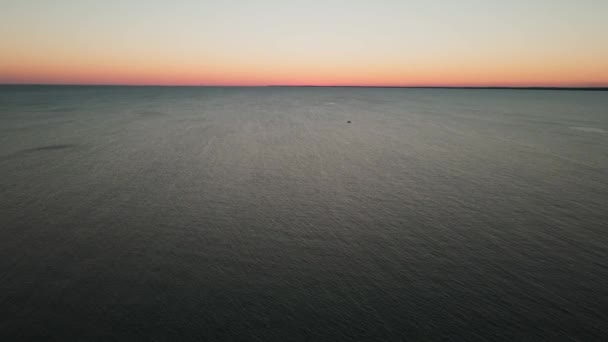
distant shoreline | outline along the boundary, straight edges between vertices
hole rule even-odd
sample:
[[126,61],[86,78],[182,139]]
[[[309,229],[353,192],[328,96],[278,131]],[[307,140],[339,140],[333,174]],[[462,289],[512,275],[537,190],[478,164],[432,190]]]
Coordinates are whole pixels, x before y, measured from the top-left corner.
[[263,85],[256,86],[240,85],[137,85],[91,84],[0,84],[0,87],[166,87],[199,88],[362,88],[397,89],[448,89],[471,90],[543,90],[576,91],[608,91],[608,87],[545,87],[541,86],[537,87],[520,87],[498,86],[490,86],[486,87],[482,86],[369,86],[347,85]]

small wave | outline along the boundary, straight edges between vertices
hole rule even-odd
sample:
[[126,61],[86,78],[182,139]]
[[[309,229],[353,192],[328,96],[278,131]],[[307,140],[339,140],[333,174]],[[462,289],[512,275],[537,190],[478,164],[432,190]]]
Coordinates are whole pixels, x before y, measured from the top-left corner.
[[605,133],[608,132],[604,130],[599,128],[587,127],[569,127],[572,129],[578,130],[586,132],[601,133]]
[[156,110],[140,110],[135,112],[141,116],[152,117],[163,116],[167,114],[163,112]]

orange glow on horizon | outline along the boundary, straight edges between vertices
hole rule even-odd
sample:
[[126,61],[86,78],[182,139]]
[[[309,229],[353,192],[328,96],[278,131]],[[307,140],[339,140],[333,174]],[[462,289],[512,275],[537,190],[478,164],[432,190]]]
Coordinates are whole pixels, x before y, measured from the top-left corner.
[[305,60],[248,60],[212,58],[203,60],[161,56],[142,58],[138,55],[124,56],[113,55],[91,56],[80,54],[71,55],[56,51],[51,53],[55,58],[47,58],[28,52],[6,56],[0,67],[0,83],[11,84],[92,84],[129,85],[204,85],[215,86],[313,85],[318,86],[349,85],[354,86],[562,86],[608,87],[608,66],[604,63],[575,63],[565,58],[548,61],[541,59],[524,60],[504,57],[490,60],[438,59],[408,63],[397,60],[390,60],[372,65],[364,64],[358,60],[315,59]]
[[0,83],[9,84],[97,84],[120,85],[179,85],[248,86],[283,85],[344,86],[555,86],[608,87],[608,70],[584,65],[574,68],[565,68],[558,63],[548,64],[532,64],[520,65],[507,63],[497,66],[491,64],[421,65],[382,65],[378,66],[338,65],[260,65],[216,64],[210,67],[176,63],[137,63],[133,60],[128,63],[109,62],[103,63],[21,63],[15,59],[7,68],[5,63],[0,70]]

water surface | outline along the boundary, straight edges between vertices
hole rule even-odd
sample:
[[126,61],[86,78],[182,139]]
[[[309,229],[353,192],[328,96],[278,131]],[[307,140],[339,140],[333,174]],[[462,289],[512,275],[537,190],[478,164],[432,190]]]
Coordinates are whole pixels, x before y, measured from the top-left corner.
[[0,304],[5,318],[0,321],[2,339],[109,340],[401,340],[603,340],[608,334],[608,101],[607,92],[561,91],[320,88],[12,87],[0,87]]

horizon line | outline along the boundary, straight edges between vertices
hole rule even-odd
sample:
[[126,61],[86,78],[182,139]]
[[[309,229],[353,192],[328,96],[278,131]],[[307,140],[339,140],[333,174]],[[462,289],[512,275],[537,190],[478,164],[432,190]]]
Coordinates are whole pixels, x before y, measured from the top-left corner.
[[265,85],[242,85],[200,84],[196,85],[180,84],[115,84],[63,83],[0,83],[1,87],[10,86],[62,86],[117,87],[189,87],[193,88],[197,87],[238,88],[269,88],[273,87],[278,88],[384,88],[407,89],[476,89],[481,90],[485,89],[506,90],[577,90],[608,91],[608,86],[456,86],[442,85],[434,86],[412,85],[306,85],[308,84],[296,85],[271,84]]

